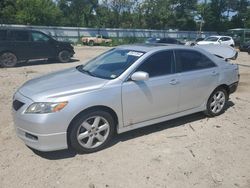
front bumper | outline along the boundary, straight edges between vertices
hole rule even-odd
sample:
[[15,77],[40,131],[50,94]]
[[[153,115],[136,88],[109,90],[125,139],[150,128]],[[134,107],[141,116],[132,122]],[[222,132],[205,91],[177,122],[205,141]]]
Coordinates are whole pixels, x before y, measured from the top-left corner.
[[28,131],[21,128],[20,124],[16,126],[16,133],[19,138],[24,141],[25,144],[30,147],[36,150],[41,151],[52,151],[64,149],[68,148],[66,138],[67,138],[67,134],[65,133],[45,134],[39,134]]
[[61,117],[63,117],[60,113],[56,114],[26,114],[24,113],[28,106],[34,102],[32,100],[22,95],[21,93],[17,92],[14,97],[14,101],[15,100],[21,101],[24,105],[17,110],[13,109],[12,111],[14,123],[16,131],[17,136],[24,141],[25,144],[34,149],[41,151],[51,151],[64,149],[68,148],[67,141],[67,122]]

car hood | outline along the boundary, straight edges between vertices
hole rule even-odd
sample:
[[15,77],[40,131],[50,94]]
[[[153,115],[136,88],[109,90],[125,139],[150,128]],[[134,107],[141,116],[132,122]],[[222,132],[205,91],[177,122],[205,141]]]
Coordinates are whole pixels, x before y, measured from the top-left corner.
[[75,68],[71,68],[63,71],[53,73],[27,81],[18,91],[25,96],[35,101],[50,98],[64,97],[65,96],[72,95],[80,93],[94,90],[102,88],[108,81],[108,80],[103,79],[91,76],[87,74],[80,72]]

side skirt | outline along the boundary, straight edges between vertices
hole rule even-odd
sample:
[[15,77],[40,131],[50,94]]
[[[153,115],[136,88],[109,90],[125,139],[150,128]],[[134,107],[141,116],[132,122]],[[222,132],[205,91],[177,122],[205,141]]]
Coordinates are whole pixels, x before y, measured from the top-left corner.
[[197,108],[184,111],[177,113],[162,117],[138,123],[129,126],[123,127],[118,127],[117,132],[118,134],[132,130],[147,126],[162,122],[170,120],[181,117],[187,115],[203,111],[205,110],[205,106],[203,105]]

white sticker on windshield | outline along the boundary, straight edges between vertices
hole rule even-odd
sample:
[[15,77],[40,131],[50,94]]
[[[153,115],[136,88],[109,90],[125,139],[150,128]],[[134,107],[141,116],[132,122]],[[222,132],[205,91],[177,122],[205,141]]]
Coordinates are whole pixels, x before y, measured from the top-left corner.
[[114,75],[109,76],[112,78],[116,78],[117,76],[113,74]]
[[135,56],[139,57],[143,55],[143,53],[134,51],[130,51],[130,53],[129,51],[127,55]]

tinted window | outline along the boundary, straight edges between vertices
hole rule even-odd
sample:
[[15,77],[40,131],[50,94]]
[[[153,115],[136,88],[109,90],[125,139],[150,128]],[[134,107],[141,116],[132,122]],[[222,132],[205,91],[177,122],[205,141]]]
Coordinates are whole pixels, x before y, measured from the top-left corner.
[[223,37],[219,40],[224,41],[229,41],[231,39],[228,37]]
[[0,41],[4,41],[7,40],[7,30],[0,30]]
[[31,36],[32,34],[32,40],[35,41],[41,42],[45,42],[49,40],[49,37],[42,33],[38,32],[32,32]]
[[143,62],[144,63],[140,65],[136,71],[143,71],[149,73],[150,78],[151,77],[165,75],[170,74],[174,72],[174,60],[173,51],[165,51],[163,52],[159,52],[155,54],[154,54]]
[[205,41],[214,41],[214,42],[218,40],[218,38],[216,37],[208,37],[203,40]]
[[178,68],[178,72],[183,72],[197,70],[214,67],[215,65],[211,60],[204,55],[199,52],[190,50],[177,50],[176,53],[176,57]]
[[176,44],[178,43],[177,40],[170,38],[164,38],[160,40],[159,43],[163,43]]
[[11,36],[12,40],[19,41],[29,41],[29,35],[28,31],[11,31]]

